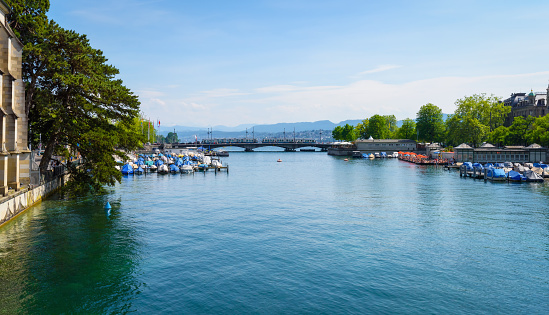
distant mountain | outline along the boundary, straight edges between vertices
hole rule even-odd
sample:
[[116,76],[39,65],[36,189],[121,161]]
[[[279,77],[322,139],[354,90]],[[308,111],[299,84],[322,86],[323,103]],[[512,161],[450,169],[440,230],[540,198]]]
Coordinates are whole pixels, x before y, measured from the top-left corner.
[[[347,124],[355,126],[363,120],[361,119],[355,119],[342,121],[338,123],[334,123],[328,120],[324,120],[313,122],[280,123],[274,124],[263,124],[259,125],[249,124],[243,124],[233,127],[221,126],[215,126],[211,128],[214,137],[222,138],[246,136],[246,130],[251,137],[253,131],[257,135],[272,135],[286,132],[287,135],[294,132],[300,132],[316,130],[332,131],[337,126],[343,126]],[[199,139],[208,137],[208,131],[209,127],[194,127],[177,125],[175,126],[162,126],[157,129],[159,133],[165,136],[170,132],[176,131],[179,137],[188,139],[192,138],[196,135]],[[443,114],[443,119],[445,122],[449,114]],[[396,125],[402,126],[403,120],[399,120]]]

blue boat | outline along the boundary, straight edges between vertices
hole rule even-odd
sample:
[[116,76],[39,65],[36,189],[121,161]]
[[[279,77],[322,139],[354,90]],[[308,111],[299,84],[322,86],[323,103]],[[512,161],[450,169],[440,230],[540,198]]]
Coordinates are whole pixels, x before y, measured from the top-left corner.
[[465,162],[464,161],[463,166],[465,166],[467,171],[473,171],[473,164],[470,162]]
[[509,171],[508,175],[507,173],[508,179],[508,180],[517,182],[526,181],[526,177],[519,173],[520,172],[513,171]]
[[140,166],[136,169],[135,169],[134,173],[137,175],[142,175],[144,172],[143,168]]
[[134,172],[132,165],[131,165],[128,163],[123,166],[121,171],[123,175],[127,175],[135,173]]
[[487,179],[489,179],[493,181],[505,181],[507,178],[507,176],[503,169],[490,167],[486,169]]
[[179,172],[180,171],[178,166],[174,165],[176,164],[171,164],[170,167],[170,173],[175,174]]

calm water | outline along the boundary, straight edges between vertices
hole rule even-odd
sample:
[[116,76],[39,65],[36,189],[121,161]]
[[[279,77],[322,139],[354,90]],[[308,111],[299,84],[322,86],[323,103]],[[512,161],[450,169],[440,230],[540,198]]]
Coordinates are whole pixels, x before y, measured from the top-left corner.
[[[344,160],[319,153],[256,152],[252,153],[233,153],[223,161],[230,163],[230,173],[127,177],[106,196],[79,200],[52,199],[43,202],[0,230],[0,310],[4,313],[138,313],[235,314],[258,313],[278,314],[391,313],[462,313],[548,314],[549,307],[549,184],[504,184],[462,179],[457,173],[431,167],[421,167],[395,160]],[[111,218],[106,217],[103,208],[107,200],[113,207]]]

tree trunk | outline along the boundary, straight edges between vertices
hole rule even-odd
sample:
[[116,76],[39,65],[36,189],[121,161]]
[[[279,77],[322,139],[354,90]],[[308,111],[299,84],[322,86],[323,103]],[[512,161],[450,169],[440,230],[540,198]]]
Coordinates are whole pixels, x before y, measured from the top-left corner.
[[57,135],[53,135],[51,139],[46,145],[39,167],[41,173],[45,173],[52,158],[53,153],[56,145],[57,143],[56,139]]

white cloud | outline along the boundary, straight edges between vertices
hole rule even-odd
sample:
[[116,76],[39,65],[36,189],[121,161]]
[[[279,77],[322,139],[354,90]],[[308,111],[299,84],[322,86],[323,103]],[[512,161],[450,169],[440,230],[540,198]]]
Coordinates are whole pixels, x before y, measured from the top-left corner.
[[216,89],[205,91],[201,91],[200,94],[202,94],[208,97],[221,97],[238,96],[247,95],[250,93],[243,93],[236,89],[222,88],[218,88],[220,89]]
[[364,71],[359,73],[353,77],[359,77],[364,75],[376,73],[394,69],[402,67],[398,65],[381,65],[373,69]]
[[[545,90],[549,71],[532,73],[467,77],[441,77],[407,82],[399,84],[393,84],[372,80],[358,80],[346,85],[332,86],[326,85],[310,86],[280,85],[257,88],[248,93],[233,89],[215,89],[199,95],[171,102],[167,101],[165,108],[155,108],[168,124],[207,125],[236,125],[249,122],[264,123],[328,120],[337,122],[348,119],[362,119],[377,114],[394,114],[398,119],[413,118],[421,106],[427,103],[433,103],[442,109],[444,113],[454,113],[456,100],[465,96],[482,93],[493,94],[500,97],[507,97],[514,92],[534,90]],[[220,95],[234,96],[226,99]]]

